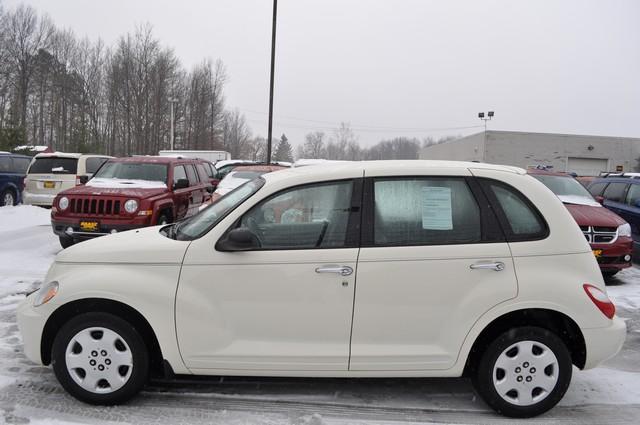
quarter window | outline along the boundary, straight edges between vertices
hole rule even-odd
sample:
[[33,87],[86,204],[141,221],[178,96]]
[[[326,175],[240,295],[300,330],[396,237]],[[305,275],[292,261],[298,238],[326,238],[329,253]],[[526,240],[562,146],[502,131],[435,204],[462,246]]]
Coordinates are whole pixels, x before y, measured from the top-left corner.
[[191,185],[195,185],[198,183],[198,179],[194,168],[192,164],[187,164],[186,166],[185,164],[186,171],[190,184]]
[[605,189],[603,196],[604,198],[613,202],[624,202],[625,195],[626,183],[612,183]]
[[14,157],[13,160],[13,172],[21,174],[26,174],[30,161],[30,160],[26,158],[22,158]]
[[457,244],[473,243],[481,241],[481,218],[480,209],[469,187],[462,178],[412,178],[406,179],[374,180],[374,244],[380,246]]
[[255,207],[242,218],[240,225],[249,229],[260,239],[262,249],[302,249],[325,248],[340,248],[348,246],[347,233],[351,208],[351,203],[353,184],[350,180],[332,183],[297,187],[280,193],[272,197]]
[[493,193],[507,221],[508,231],[511,235],[510,240],[517,240],[536,239],[543,236],[546,232],[546,227],[540,215],[526,199],[526,198],[514,189],[505,185],[494,183],[489,183],[489,188]]
[[6,173],[11,172],[11,158],[8,156],[0,156],[0,172]]

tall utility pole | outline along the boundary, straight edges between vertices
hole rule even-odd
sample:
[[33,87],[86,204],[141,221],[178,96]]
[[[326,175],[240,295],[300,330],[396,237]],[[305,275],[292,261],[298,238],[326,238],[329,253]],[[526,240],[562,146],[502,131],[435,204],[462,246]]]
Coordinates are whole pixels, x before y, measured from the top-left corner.
[[171,124],[170,131],[170,150],[174,150],[174,138],[175,134],[174,127],[175,127],[174,122],[175,117],[174,116],[174,103],[177,103],[178,99],[174,98],[169,98],[170,106],[170,120]]
[[487,112],[487,116],[485,119],[485,113],[483,112],[479,112],[478,115],[479,118],[484,121],[484,133],[482,151],[481,161],[485,163],[486,157],[485,159],[487,140],[487,121],[491,120],[492,119],[494,115],[494,111],[489,111]]
[[276,29],[277,7],[277,0],[273,0],[272,32],[271,56],[270,75],[270,84],[269,105],[268,126],[267,149],[267,158],[266,160],[267,164],[271,163],[272,141],[273,108],[274,82],[275,55],[276,41]]

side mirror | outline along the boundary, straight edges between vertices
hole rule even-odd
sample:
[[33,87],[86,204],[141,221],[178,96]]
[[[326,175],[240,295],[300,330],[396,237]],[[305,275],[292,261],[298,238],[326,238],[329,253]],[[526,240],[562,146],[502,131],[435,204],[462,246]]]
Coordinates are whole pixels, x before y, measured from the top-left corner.
[[240,227],[232,230],[222,239],[216,244],[216,249],[219,251],[233,252],[234,251],[247,251],[261,248],[259,238],[250,230],[244,227]]
[[215,187],[211,186],[208,186],[206,189],[209,194],[210,192],[210,194],[214,192],[215,191]]
[[189,180],[187,179],[178,179],[178,180],[174,185],[174,190],[182,189],[190,187],[189,186]]
[[87,175],[81,175],[80,174],[79,179],[80,184],[86,184],[88,182],[89,178],[89,176]]
[[595,199],[598,203],[603,204],[603,203],[605,199],[603,196],[595,196]]

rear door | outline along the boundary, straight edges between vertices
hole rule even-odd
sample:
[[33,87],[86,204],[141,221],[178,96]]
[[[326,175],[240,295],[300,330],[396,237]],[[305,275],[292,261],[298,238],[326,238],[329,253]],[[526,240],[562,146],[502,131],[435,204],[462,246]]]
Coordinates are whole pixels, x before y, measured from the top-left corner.
[[190,190],[189,199],[189,215],[193,215],[197,213],[199,208],[202,204],[204,200],[205,188],[205,183],[200,181],[197,171],[194,164],[185,164],[185,168],[190,185],[189,190]]
[[177,189],[175,187],[179,180],[188,179],[184,164],[178,164],[174,166],[172,187],[174,198],[174,202],[176,213],[175,221],[181,220],[189,215],[191,204],[191,191],[190,187]]
[[359,254],[351,349],[350,371],[447,369],[454,365],[465,337],[476,320],[490,308],[517,295],[517,284],[509,248],[478,183],[470,176],[449,176],[445,175],[409,176],[403,177],[376,177],[366,179],[362,246]]

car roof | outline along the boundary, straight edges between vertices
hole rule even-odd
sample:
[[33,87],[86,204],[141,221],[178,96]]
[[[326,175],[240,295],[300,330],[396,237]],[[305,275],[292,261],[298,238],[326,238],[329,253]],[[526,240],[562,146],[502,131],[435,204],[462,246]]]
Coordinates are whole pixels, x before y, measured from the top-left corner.
[[394,171],[401,172],[409,167],[413,169],[419,168],[428,173],[429,169],[450,169],[452,174],[464,174],[471,170],[489,170],[507,172],[523,175],[527,173],[524,169],[516,167],[483,163],[459,161],[427,160],[380,160],[378,161],[347,161],[340,163],[319,164],[301,167],[286,168],[276,173],[269,173],[262,176],[266,181],[284,180],[293,177],[303,178],[311,182],[317,179],[321,180],[347,170],[358,171],[374,176],[378,174],[384,175]]
[[120,162],[143,163],[156,163],[160,164],[181,163],[189,162],[192,163],[197,162],[201,162],[201,160],[193,158],[188,158],[184,157],[182,158],[162,156],[130,156],[132,157],[114,158],[109,161],[112,162]]
[[4,151],[0,151],[0,156],[9,156],[14,157],[23,158],[31,160],[32,157],[26,155],[8,152]]
[[258,171],[271,172],[285,169],[290,168],[285,166],[279,165],[241,165],[234,167],[231,173],[242,171]]
[[54,152],[50,152],[52,153],[40,153],[34,156],[34,158],[38,159],[39,158],[54,157],[69,158],[73,158],[77,159],[81,157],[83,155],[79,153]]
[[597,183],[613,183],[611,182],[620,183],[636,184],[640,183],[640,178],[628,177],[614,176],[616,177],[598,177],[591,181],[590,185]]
[[552,176],[569,177],[573,178],[573,176],[569,174],[564,172],[560,172],[544,170],[533,168],[529,169],[527,169],[527,174],[532,175],[545,175]]

